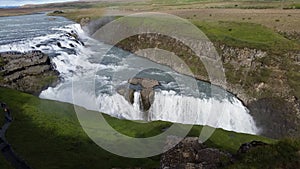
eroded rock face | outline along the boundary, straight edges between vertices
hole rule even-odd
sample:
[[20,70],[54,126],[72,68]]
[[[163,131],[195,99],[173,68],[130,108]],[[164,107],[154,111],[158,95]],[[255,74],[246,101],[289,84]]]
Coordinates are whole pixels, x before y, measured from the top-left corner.
[[133,104],[134,102],[134,90],[130,88],[127,86],[122,86],[118,88],[117,91],[120,95],[124,96],[124,97],[129,103]]
[[1,58],[0,67],[0,86],[14,89],[32,94],[37,95],[43,90],[50,86],[56,85],[58,81],[58,72],[54,70],[49,57],[45,54],[39,51],[32,51],[27,53],[13,52],[8,52],[0,53],[0,60]]
[[142,89],[141,92],[142,108],[142,110],[147,111],[149,110],[151,106],[154,101],[154,92],[153,88],[145,88],[147,89]]
[[184,139],[181,142],[173,148],[162,155],[161,160],[160,168],[163,169],[215,169],[226,165],[231,162],[232,159],[230,154],[225,152],[223,152],[217,149],[211,148],[206,147],[205,145],[198,142],[199,137],[189,137]]
[[263,98],[265,99],[260,99],[251,102],[248,106],[249,110],[255,121],[257,126],[262,129],[261,134],[268,137],[273,138],[280,138],[288,136],[288,137],[299,136],[300,130],[299,125],[300,127],[299,107],[294,107],[298,105],[295,100],[294,103],[288,102],[286,100],[278,98]]
[[146,111],[148,111],[154,101],[154,87],[159,86],[160,84],[157,80],[144,78],[133,78],[128,80],[128,85],[119,87],[117,90],[118,93],[123,96],[129,103],[133,104],[134,100],[134,93],[136,90],[129,87],[129,84],[133,85],[137,85],[140,86],[141,90],[140,89],[141,103],[141,110]]

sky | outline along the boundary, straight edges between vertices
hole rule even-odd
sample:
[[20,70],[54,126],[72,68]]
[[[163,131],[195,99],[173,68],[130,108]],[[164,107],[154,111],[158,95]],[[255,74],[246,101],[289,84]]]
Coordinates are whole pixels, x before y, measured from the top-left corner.
[[77,1],[75,0],[0,0],[0,6],[19,6],[27,4],[38,4],[47,3],[62,2],[73,1]]

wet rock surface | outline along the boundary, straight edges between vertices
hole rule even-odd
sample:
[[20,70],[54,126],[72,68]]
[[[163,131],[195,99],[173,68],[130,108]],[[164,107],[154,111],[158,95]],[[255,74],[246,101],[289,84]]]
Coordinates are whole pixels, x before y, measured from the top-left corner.
[[125,86],[119,86],[121,87],[117,88],[117,92],[125,98],[125,101],[126,99],[129,103],[133,104],[134,102],[134,90],[128,87],[130,86],[126,85],[123,85]]
[[0,86],[14,89],[28,93],[32,94],[37,95],[43,90],[50,86],[56,85],[58,81],[58,77],[59,73],[55,71],[53,66],[51,63],[49,56],[39,51],[31,51],[26,53],[16,52],[6,52],[0,53]]
[[[128,85],[120,86],[117,90],[117,92],[125,98],[129,103],[133,104],[134,102],[134,92],[137,91],[141,92],[140,93],[141,98],[140,109],[144,111],[148,111],[154,101],[154,87],[159,86],[160,84],[157,80],[145,78],[133,78],[128,80]],[[139,86],[136,88],[131,88],[130,85],[132,85]],[[139,88],[139,90],[137,90],[137,88]]]

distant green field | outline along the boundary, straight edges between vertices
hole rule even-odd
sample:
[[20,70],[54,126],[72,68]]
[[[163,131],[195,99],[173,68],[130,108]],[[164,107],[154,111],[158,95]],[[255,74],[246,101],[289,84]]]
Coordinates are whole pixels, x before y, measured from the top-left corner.
[[204,2],[208,2],[219,1],[217,0],[152,0],[153,3],[164,4],[186,4],[193,3]]
[[266,50],[276,52],[283,52],[283,51],[299,49],[300,48],[299,44],[287,39],[286,38],[270,29],[258,24],[251,23],[229,22],[205,22],[193,21],[194,24],[199,27],[199,29],[203,31],[213,42],[219,42],[230,46],[239,47],[245,47]]
[[[125,158],[111,154],[99,147],[85,134],[78,121],[75,113],[73,105],[54,101],[43,100],[33,96],[8,89],[0,88],[0,100],[7,103],[11,109],[14,120],[7,134],[8,140],[16,152],[22,156],[32,168],[47,169],[61,168],[68,169],[80,168],[84,169],[99,168],[103,169],[115,167],[136,167],[151,168],[158,167],[159,163],[159,157],[154,157],[142,159],[135,159]],[[164,128],[171,124],[166,122],[155,122],[143,124],[125,120],[121,120],[105,115],[106,121],[117,130],[127,135],[135,137],[146,137],[155,135],[160,133]],[[220,148],[234,153],[242,143],[254,140],[261,140],[270,143],[275,141],[263,137],[226,131],[217,129],[210,139],[206,143],[207,145]],[[198,136],[202,126],[194,126],[189,136]]]
[[188,4],[192,3],[207,2],[251,2],[255,3],[255,2],[259,3],[263,3],[278,2],[295,2],[292,0],[283,0],[285,1],[279,0],[152,0],[153,3],[170,4]]

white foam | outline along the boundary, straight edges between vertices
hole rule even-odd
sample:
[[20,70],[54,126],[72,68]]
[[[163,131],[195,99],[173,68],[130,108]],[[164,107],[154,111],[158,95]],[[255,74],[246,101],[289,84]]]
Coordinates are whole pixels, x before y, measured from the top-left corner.
[[139,111],[140,111],[140,104],[141,106],[140,102],[141,96],[140,98],[140,93],[141,92],[138,91],[134,92],[134,99],[133,106],[134,110]]
[[149,115],[151,120],[159,120],[168,121],[186,124],[191,124],[206,125],[218,128],[222,128],[227,130],[240,132],[254,134],[258,133],[258,130],[253,119],[249,114],[249,111],[244,107],[240,101],[235,98],[232,102],[225,98],[221,100],[215,99],[216,98],[202,99],[174,94],[174,92],[169,92],[166,91],[162,92],[155,92],[155,98],[154,103],[149,111]]
[[256,126],[253,118],[249,115],[249,111],[245,108],[239,100],[235,99],[232,102],[227,99],[219,100],[212,98],[206,99],[202,99],[180,95],[176,95],[174,91],[156,91],[154,101],[148,113],[140,112],[140,92],[134,92],[134,104],[132,105],[127,101],[121,95],[117,94],[110,95],[102,94],[97,97],[88,94],[89,92],[77,92],[75,93],[81,97],[75,97],[75,103],[88,109],[95,110],[108,114],[115,117],[133,120],[140,120],[155,121],[159,120],[185,124],[202,125],[206,125],[218,128],[222,128],[231,131],[241,132],[242,133],[256,134],[260,131]]

